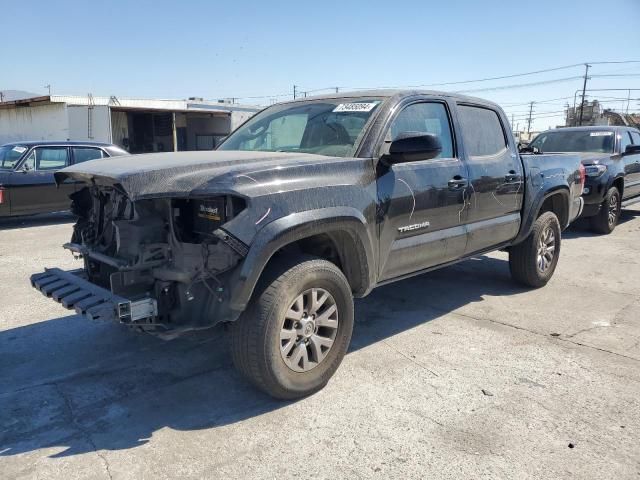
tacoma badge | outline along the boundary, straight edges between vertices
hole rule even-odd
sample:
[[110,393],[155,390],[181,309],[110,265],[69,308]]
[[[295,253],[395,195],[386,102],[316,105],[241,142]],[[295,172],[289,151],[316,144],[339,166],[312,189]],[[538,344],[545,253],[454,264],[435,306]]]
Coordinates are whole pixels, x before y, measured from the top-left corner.
[[404,232],[416,230],[429,227],[430,226],[430,222],[429,221],[425,221],[417,224],[415,224],[399,227],[398,230],[400,233],[404,233]]

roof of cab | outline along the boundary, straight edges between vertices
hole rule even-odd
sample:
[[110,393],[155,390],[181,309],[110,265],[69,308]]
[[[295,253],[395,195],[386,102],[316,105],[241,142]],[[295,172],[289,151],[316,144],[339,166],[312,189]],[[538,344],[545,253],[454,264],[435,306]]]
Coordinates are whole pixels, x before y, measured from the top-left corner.
[[583,126],[567,127],[563,127],[546,130],[545,132],[572,131],[616,131],[621,129],[638,131],[638,129],[634,127],[630,126],[618,125],[599,125],[594,126]]
[[450,98],[457,101],[481,104],[494,107],[499,107],[496,103],[480,98],[449,92],[426,90],[398,89],[374,89],[370,90],[345,91],[336,93],[315,96],[311,96],[288,101],[281,103],[289,103],[328,99],[354,98],[385,97],[383,98],[398,97],[398,99],[419,95],[426,96],[443,97]]

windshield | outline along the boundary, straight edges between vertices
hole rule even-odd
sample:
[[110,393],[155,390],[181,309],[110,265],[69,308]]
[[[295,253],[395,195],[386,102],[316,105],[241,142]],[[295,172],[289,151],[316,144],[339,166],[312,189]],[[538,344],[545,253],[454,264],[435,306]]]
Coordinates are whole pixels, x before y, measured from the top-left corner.
[[310,101],[305,103],[299,103],[279,105],[268,108],[255,116],[228,137],[218,150],[240,150],[278,152],[297,152],[331,156],[347,157],[354,155],[367,122],[382,102],[381,98],[363,98],[359,97]]
[[543,152],[582,152],[605,153],[613,153],[614,147],[614,132],[601,130],[602,131],[585,130],[581,131],[558,131],[543,133],[538,136],[529,146],[536,147]]
[[21,146],[0,146],[0,169],[13,169],[26,151],[27,151],[27,147]]

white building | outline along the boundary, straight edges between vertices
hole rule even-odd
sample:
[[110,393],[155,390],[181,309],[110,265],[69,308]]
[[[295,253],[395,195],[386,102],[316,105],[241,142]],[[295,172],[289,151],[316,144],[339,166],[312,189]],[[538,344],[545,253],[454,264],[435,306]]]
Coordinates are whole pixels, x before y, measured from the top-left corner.
[[40,140],[55,141],[72,140],[114,143],[133,153],[180,150],[200,150],[213,149],[221,139],[258,111],[259,107],[238,105],[225,101],[208,101],[198,98],[179,100],[126,99],[114,97],[72,96],[50,95],[0,103],[0,144],[17,141]]

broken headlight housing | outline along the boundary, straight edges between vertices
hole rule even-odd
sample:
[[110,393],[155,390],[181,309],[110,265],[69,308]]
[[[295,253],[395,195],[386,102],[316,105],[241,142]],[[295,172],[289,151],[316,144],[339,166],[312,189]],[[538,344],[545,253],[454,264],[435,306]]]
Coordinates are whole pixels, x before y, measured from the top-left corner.
[[213,238],[215,230],[239,214],[247,206],[244,199],[228,195],[222,196],[188,199],[174,199],[172,202],[173,216],[176,227],[176,232],[180,240],[187,243],[200,243],[209,239]]

